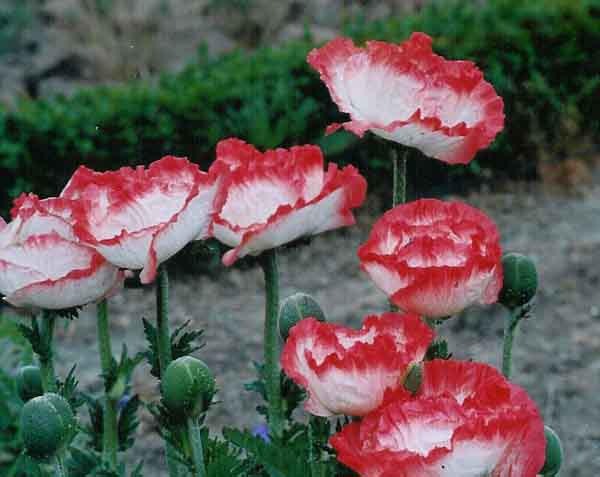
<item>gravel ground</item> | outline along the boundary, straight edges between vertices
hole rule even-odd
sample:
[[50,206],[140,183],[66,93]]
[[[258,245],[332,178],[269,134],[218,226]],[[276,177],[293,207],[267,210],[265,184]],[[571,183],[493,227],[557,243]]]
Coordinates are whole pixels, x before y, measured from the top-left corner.
[[[513,184],[501,192],[472,194],[463,199],[487,212],[499,224],[505,249],[530,254],[538,264],[541,281],[534,317],[523,323],[516,341],[514,380],[526,388],[539,405],[546,421],[558,431],[565,445],[566,461],[562,477],[595,477],[600,475],[600,302],[597,292],[600,274],[600,185],[590,185],[575,196],[547,192],[538,184]],[[216,373],[222,403],[214,407],[208,423],[215,432],[223,426],[251,426],[260,421],[255,412],[256,400],[241,387],[254,377],[252,362],[260,359],[263,306],[263,281],[259,269],[226,271],[217,279],[206,276],[172,282],[171,316],[174,324],[193,319],[194,326],[205,329],[206,347],[198,353]],[[326,234],[315,239],[310,247],[303,247],[285,252],[280,259],[282,297],[299,290],[313,294],[322,305],[331,321],[358,325],[364,315],[382,312],[387,304],[385,298],[360,270],[355,250],[367,235],[375,214],[366,211],[360,216],[358,226],[342,232]],[[499,305],[473,310],[449,321],[441,327],[440,334],[447,338],[457,358],[481,360],[495,365],[499,364],[504,311]],[[74,363],[79,363],[81,387],[99,393],[101,385],[96,375],[98,366],[92,310],[86,310],[81,318],[59,333],[59,371],[63,373]],[[134,353],[143,347],[141,317],[154,318],[154,297],[151,289],[129,289],[110,302],[115,349],[124,341]],[[145,416],[134,452],[136,458],[144,457],[147,477],[165,476],[161,444],[152,431],[152,420]],[[135,376],[135,390],[147,399],[156,398],[156,383],[148,378],[148,370],[145,365]],[[595,183],[600,184],[597,170]]]

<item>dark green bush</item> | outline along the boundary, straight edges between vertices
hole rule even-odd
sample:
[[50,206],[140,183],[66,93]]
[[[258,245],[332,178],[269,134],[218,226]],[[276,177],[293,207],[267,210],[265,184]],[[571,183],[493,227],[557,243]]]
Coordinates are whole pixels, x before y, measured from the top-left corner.
[[[371,192],[378,187],[377,177],[386,178],[390,163],[374,138],[359,141],[344,132],[323,138],[325,125],[341,118],[322,83],[304,60],[312,45],[309,39],[276,48],[265,48],[253,53],[238,51],[212,61],[202,57],[180,74],[162,77],[156,84],[139,83],[85,90],[72,97],[22,102],[16,110],[0,112],[0,210],[6,212],[11,197],[29,188],[42,195],[56,194],[76,167],[82,163],[101,170],[150,162],[166,154],[186,155],[206,166],[212,158],[217,140],[236,135],[264,148],[310,142],[321,143],[332,160],[355,163],[370,176]],[[474,6],[470,2],[436,3],[415,14],[368,24],[356,18],[347,24],[346,33],[360,41],[370,38],[397,41],[405,39],[411,31],[425,31],[434,37],[434,49],[447,57],[472,59],[480,66],[506,102],[507,123],[504,133],[468,167],[447,167],[437,161],[413,161],[412,176],[448,188],[484,171],[521,177],[534,176],[539,147],[564,145],[564,123],[575,124],[576,133],[592,135],[600,130],[600,110],[597,103],[600,96],[600,0],[490,0],[483,6]]]

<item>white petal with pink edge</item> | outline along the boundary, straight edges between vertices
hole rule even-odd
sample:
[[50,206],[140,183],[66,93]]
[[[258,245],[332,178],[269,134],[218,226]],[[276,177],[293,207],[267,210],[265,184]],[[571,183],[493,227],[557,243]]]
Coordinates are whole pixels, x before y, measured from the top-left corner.
[[328,134],[341,126],[361,137],[367,129],[383,137],[420,150],[425,154],[449,163],[468,163],[479,149],[488,146],[503,127],[504,119],[502,100],[473,63],[466,61],[449,61],[432,52],[432,39],[423,33],[414,33],[408,40],[398,45],[376,41],[367,42],[365,49],[356,47],[350,39],[336,38],[321,48],[311,51],[307,60],[320,74],[340,110],[349,114],[352,121],[329,126]]
[[[341,212],[345,199],[345,192],[342,188],[314,203],[298,209],[290,208],[282,213],[276,213],[270,218],[265,226],[259,227],[257,231],[251,230],[243,235],[241,244],[225,254],[223,258],[224,265],[229,265],[239,258],[249,255],[255,255],[260,253],[264,250],[271,249],[290,242],[305,236],[315,235],[325,231],[352,224],[353,220]],[[219,234],[220,230],[216,227],[214,233],[216,238],[224,242],[229,237]]]
[[64,309],[94,302],[117,292],[121,288],[122,278],[122,273],[108,262],[104,262],[88,274],[84,273],[80,276],[69,276],[53,281],[49,280],[29,285],[6,297],[6,301],[15,306],[32,306],[44,309]]
[[121,279],[121,275],[118,269],[104,261],[93,249],[65,239],[54,232],[48,235],[32,236],[21,244],[0,248],[0,291],[6,296],[5,300],[16,306],[31,306],[50,309],[57,309],[83,305],[100,298],[116,286]]
[[165,226],[159,229],[155,234],[148,254],[148,258],[141,273],[140,277],[141,283],[149,283],[153,281],[156,275],[157,264],[164,262],[178,252],[189,242],[207,238],[210,224],[212,217],[213,205],[218,187],[218,182],[214,182],[210,187],[200,190],[197,196],[193,198],[181,212]]

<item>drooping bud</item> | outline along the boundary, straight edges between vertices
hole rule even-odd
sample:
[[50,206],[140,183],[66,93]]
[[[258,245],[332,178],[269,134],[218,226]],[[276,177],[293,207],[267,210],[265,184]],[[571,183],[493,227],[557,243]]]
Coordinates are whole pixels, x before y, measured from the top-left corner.
[[507,253],[502,260],[504,278],[503,283],[503,287],[500,293],[499,302],[512,309],[526,304],[534,297],[537,290],[538,282],[538,277],[536,268],[534,262],[528,257],[524,255],[516,253]]
[[24,403],[36,397],[40,396],[44,393],[40,369],[41,368],[31,365],[20,367],[16,377],[16,385],[19,396]]
[[404,384],[404,388],[412,394],[416,394],[420,389],[423,377],[423,367],[421,363],[417,363],[412,365],[411,365],[405,379]]
[[279,313],[279,330],[281,338],[285,341],[287,338],[292,327],[302,320],[311,317],[323,322],[326,321],[325,314],[319,305],[313,297],[304,293],[295,293],[284,300]]
[[37,459],[46,459],[56,454],[68,444],[74,432],[76,425],[75,418],[70,405],[63,397],[53,393],[48,393],[30,400],[24,405],[21,415],[21,426],[24,444],[28,454]]
[[162,382],[162,393],[164,405],[175,415],[182,418],[195,417],[206,411],[212,401],[215,391],[215,380],[210,370],[204,362],[191,356],[183,356],[170,363],[165,372]]
[[553,429],[548,426],[545,426],[546,448],[546,459],[543,467],[540,473],[543,477],[552,477],[557,476],[563,461],[563,451],[560,439]]

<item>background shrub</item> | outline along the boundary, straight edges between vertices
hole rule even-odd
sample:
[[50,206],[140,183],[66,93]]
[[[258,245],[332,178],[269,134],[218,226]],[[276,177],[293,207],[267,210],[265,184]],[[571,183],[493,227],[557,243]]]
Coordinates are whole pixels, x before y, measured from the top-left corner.
[[[322,135],[327,123],[342,119],[323,84],[305,62],[306,54],[314,45],[308,34],[306,40],[250,53],[239,51],[211,60],[203,53],[180,74],[164,76],[155,83],[142,82],[84,90],[72,97],[23,102],[14,110],[0,111],[0,210],[6,214],[12,197],[24,190],[34,190],[41,195],[55,195],[80,163],[102,170],[150,162],[166,154],[185,155],[205,166],[212,160],[217,140],[236,135],[264,148],[311,142],[322,144],[329,159],[357,164],[369,177],[372,193],[382,177],[386,183],[390,166],[384,149],[372,136],[362,142],[343,131],[327,138]],[[433,36],[435,50],[449,58],[475,60],[506,102],[507,128],[490,149],[481,153],[468,167],[447,167],[437,161],[412,161],[410,173],[419,180],[419,191],[430,194],[436,183],[445,189],[463,187],[469,179],[509,174],[520,177],[534,177],[541,147],[562,154],[573,138],[596,134],[600,129],[600,108],[596,107],[600,91],[600,0],[552,0],[529,2],[518,0],[490,0],[482,6],[464,2],[434,3],[415,14],[369,23],[357,17],[346,24],[344,32],[359,41],[371,38],[402,42],[412,31],[424,31]]]

